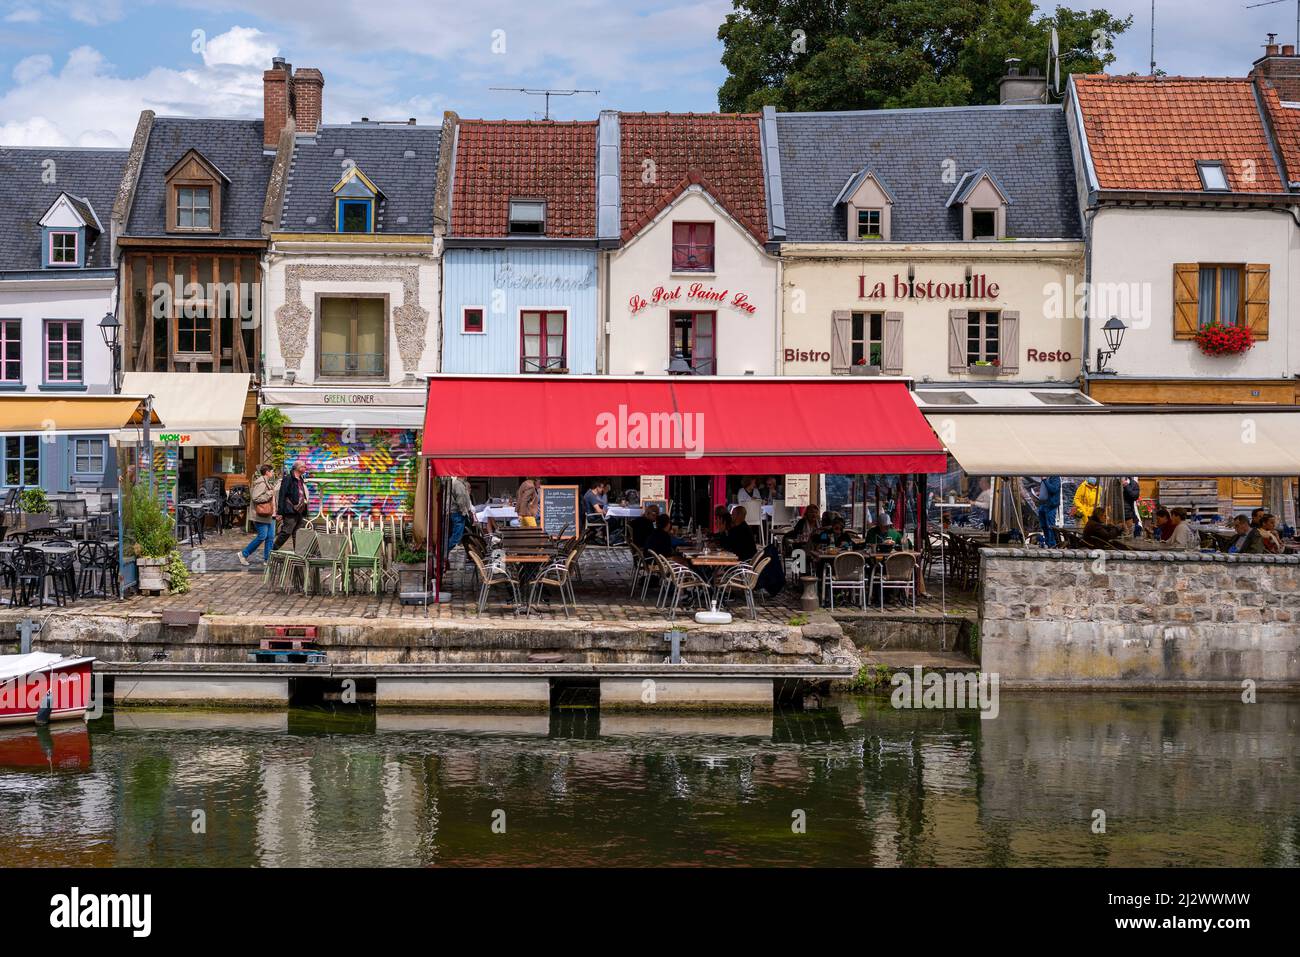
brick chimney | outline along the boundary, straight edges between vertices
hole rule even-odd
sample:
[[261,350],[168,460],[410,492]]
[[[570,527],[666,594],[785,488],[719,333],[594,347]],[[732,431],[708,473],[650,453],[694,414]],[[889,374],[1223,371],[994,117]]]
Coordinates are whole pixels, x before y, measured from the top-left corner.
[[320,70],[313,68],[302,68],[292,75],[291,83],[292,97],[292,106],[297,132],[314,135],[319,129],[322,116],[322,94],[324,79]]
[[1281,99],[1288,102],[1300,102],[1300,56],[1297,56],[1295,45],[1290,44],[1280,45],[1275,42],[1277,35],[1269,34],[1264,55],[1255,61],[1251,70],[1250,76],[1267,86],[1276,88]]
[[275,57],[273,61],[272,68],[264,72],[264,148],[275,149],[278,145],[280,136],[291,113],[291,98],[290,79],[292,72],[291,65],[282,57]]

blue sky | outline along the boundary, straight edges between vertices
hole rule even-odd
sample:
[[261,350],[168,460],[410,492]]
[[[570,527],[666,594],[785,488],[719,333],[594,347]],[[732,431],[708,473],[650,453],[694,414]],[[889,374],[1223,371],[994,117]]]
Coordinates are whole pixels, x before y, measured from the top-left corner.
[[[0,0],[0,145],[128,145],[140,109],[175,115],[261,116],[261,73],[275,54],[285,55],[295,66],[315,66],[325,73],[325,121],[342,122],[364,116],[436,122],[448,107],[464,116],[517,117],[540,115],[541,99],[489,90],[494,86],[599,89],[600,93],[553,100],[553,116],[592,117],[601,110],[716,110],[716,90],[723,78],[716,29],[732,6],[729,0],[482,0],[464,4],[415,0],[208,0]],[[1247,10],[1248,0],[1157,0],[1157,61],[1169,74],[1244,75],[1270,30],[1293,43],[1297,0]],[[1135,13],[1134,29],[1119,41],[1116,71],[1147,70],[1151,0],[1073,0],[1076,7],[1106,6],[1117,14]]]

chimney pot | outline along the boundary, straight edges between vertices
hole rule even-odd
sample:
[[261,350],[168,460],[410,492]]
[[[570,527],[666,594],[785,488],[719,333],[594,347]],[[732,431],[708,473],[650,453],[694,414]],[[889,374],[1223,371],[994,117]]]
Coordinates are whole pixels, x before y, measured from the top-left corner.
[[1269,57],[1279,56],[1279,45],[1275,43],[1266,44],[1265,53]]
[[1289,57],[1295,56],[1296,48],[1294,44],[1287,44],[1281,46],[1281,55]]

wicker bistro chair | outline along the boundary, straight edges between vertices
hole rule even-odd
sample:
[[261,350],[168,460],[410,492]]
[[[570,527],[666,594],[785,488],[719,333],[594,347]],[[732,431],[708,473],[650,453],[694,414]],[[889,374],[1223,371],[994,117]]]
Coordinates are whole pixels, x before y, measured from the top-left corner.
[[314,588],[317,594],[322,593],[321,572],[328,572],[330,595],[337,594],[338,585],[341,578],[343,565],[347,552],[348,539],[346,535],[339,533],[326,533],[317,535],[317,553],[305,557],[304,593],[311,594]]
[[546,587],[554,587],[558,592],[566,618],[570,617],[569,612],[569,602],[573,603],[576,609],[577,604],[572,585],[573,576],[572,571],[577,554],[577,549],[569,551],[566,555],[544,566],[531,580],[525,614],[530,616],[539,592]]
[[885,591],[889,589],[910,593],[913,611],[916,606],[916,583],[915,576],[919,556],[914,552],[896,552],[885,557],[881,563],[878,584],[880,591],[880,609],[884,610]]
[[638,584],[644,579],[646,583],[642,588],[648,587],[648,581],[652,571],[652,564],[644,551],[629,540],[627,547],[631,556],[633,575],[629,596],[635,596]]
[[482,615],[485,609],[493,587],[503,585],[509,588],[513,602],[512,607],[516,614],[521,603],[518,580],[507,565],[495,563],[486,563],[477,551],[469,550],[468,554],[475,569],[476,577],[479,583],[479,591],[477,601],[477,614]]
[[352,532],[350,552],[343,559],[344,592],[353,594],[352,579],[354,574],[361,573],[367,576],[367,585],[372,592],[377,595],[381,584],[383,531],[379,530],[367,530],[357,529]]
[[824,566],[822,585],[822,597],[833,610],[836,591],[845,591],[857,595],[861,606],[865,609],[867,602],[867,596],[866,557],[863,553],[850,551],[838,555]]
[[761,573],[771,560],[770,556],[761,555],[757,563],[752,566],[745,564],[738,565],[726,571],[718,583],[717,590],[719,608],[723,606],[733,590],[737,590],[744,595],[750,619],[755,621],[757,614],[754,596]]
[[671,573],[671,581],[672,601],[669,607],[669,620],[674,620],[683,597],[688,597],[694,601],[697,607],[708,608],[711,597],[711,590],[709,582],[692,569],[680,564],[668,562]]

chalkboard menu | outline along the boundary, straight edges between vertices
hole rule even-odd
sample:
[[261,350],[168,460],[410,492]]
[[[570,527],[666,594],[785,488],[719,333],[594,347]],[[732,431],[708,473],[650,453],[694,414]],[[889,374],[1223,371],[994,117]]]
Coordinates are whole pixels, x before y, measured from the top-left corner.
[[579,487],[575,485],[544,485],[540,487],[541,499],[541,524],[547,535],[573,538],[578,534],[579,504]]

